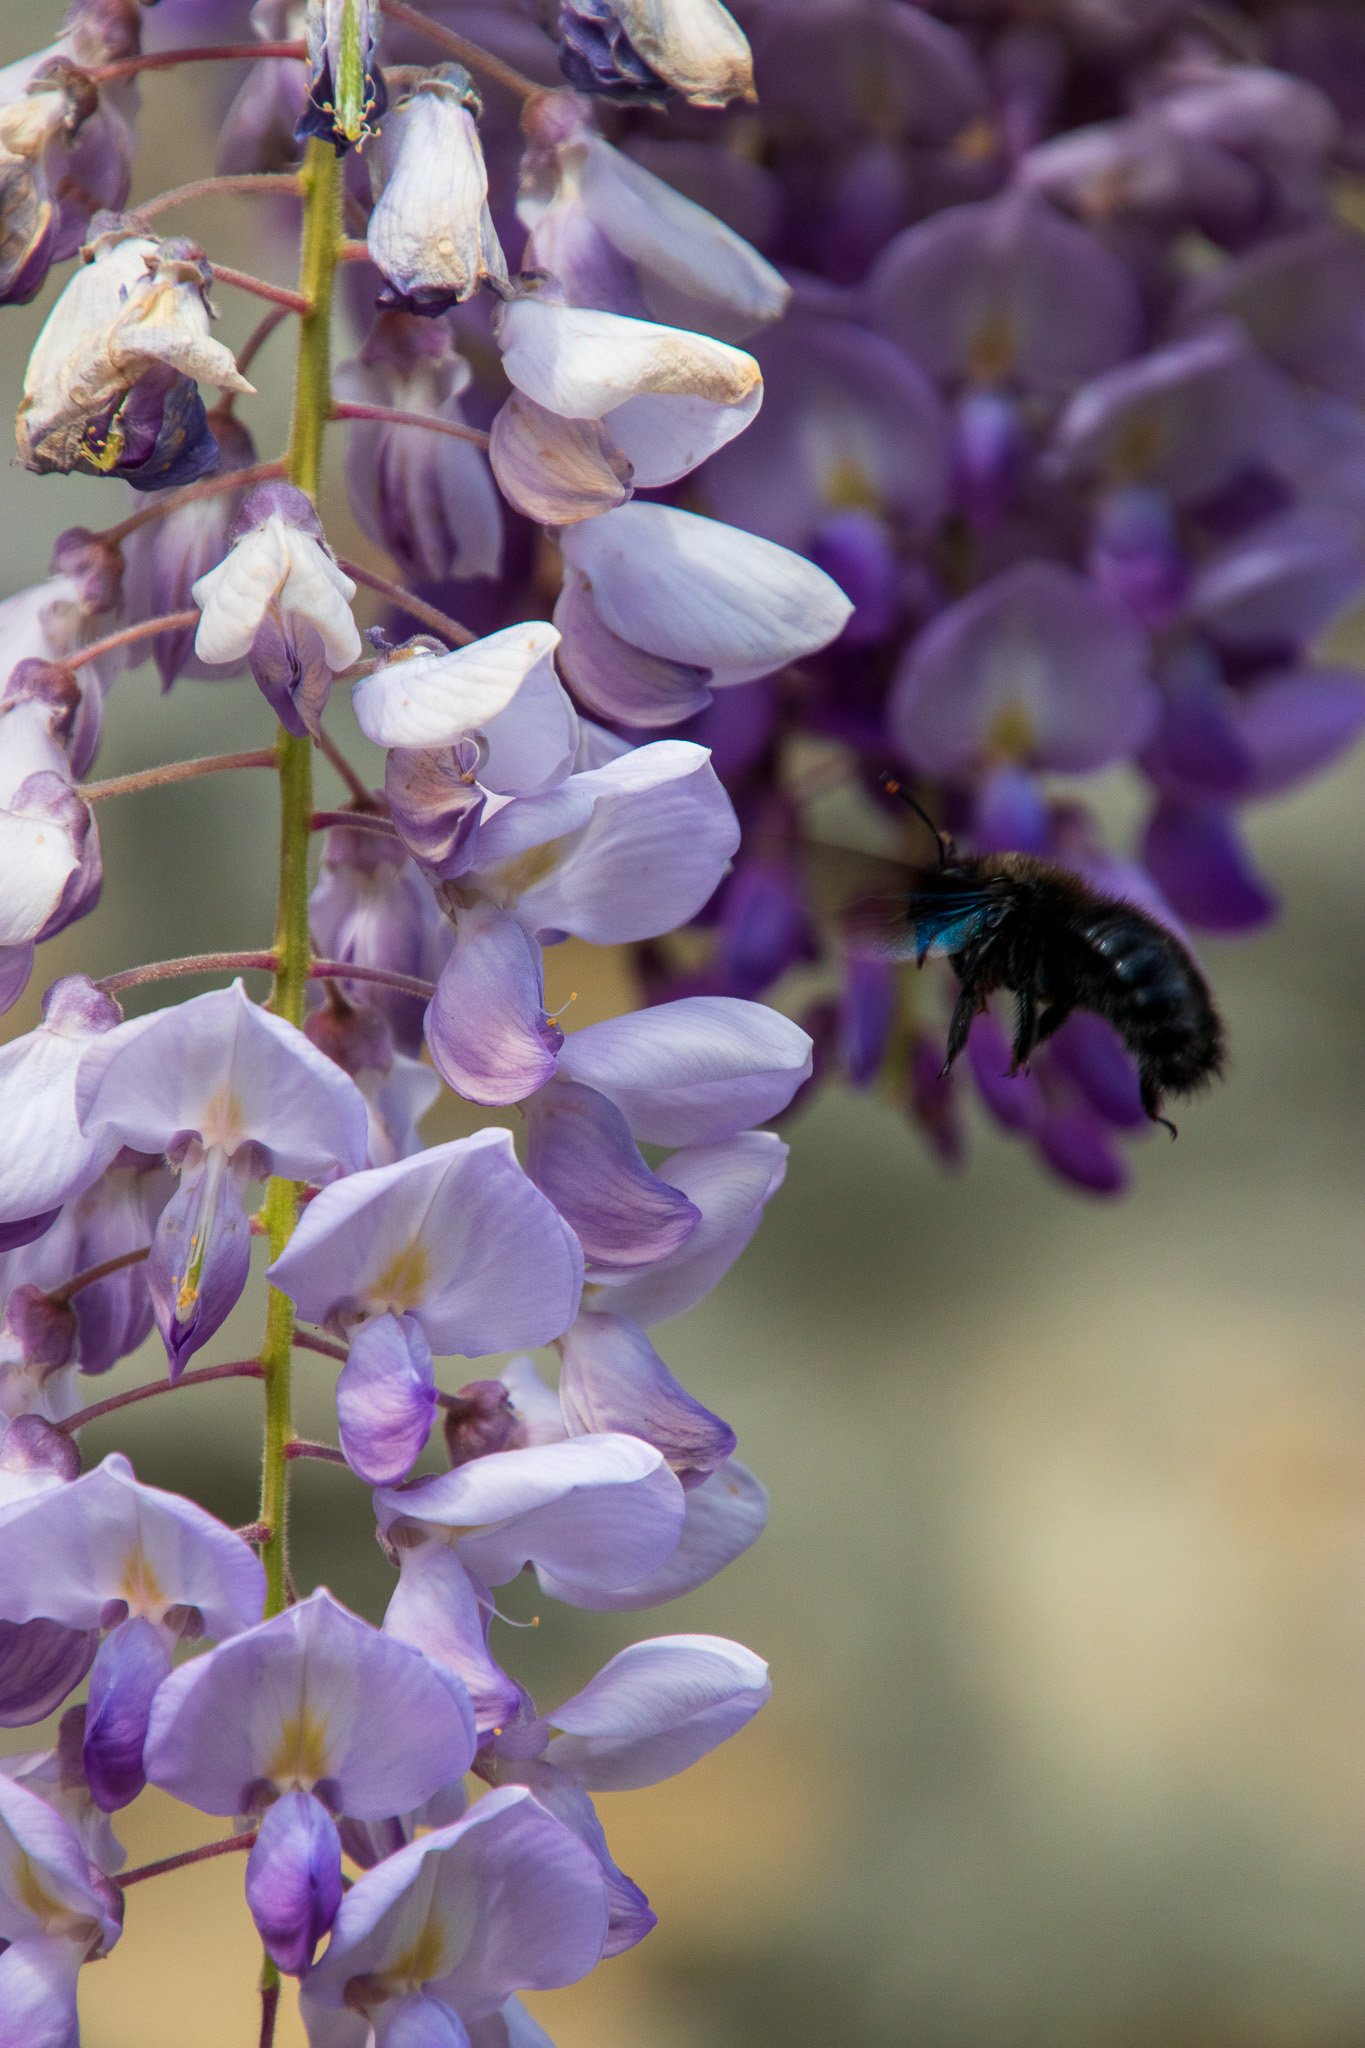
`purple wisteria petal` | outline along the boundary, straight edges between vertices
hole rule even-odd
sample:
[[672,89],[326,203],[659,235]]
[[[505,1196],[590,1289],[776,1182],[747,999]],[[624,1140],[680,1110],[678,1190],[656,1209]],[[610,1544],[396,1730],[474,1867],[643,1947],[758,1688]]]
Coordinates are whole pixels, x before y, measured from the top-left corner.
[[1089,1103],[1111,1126],[1138,1129],[1146,1121],[1134,1063],[1111,1025],[1104,1019],[1087,1012],[1075,1011],[1049,1042],[1050,1062],[1060,1067],[1080,1089]]
[[99,1808],[111,1813],[130,1803],[144,1787],[143,1752],[153,1698],[171,1668],[170,1647],[162,1630],[144,1616],[134,1615],[111,1631],[100,1647],[90,1672],[90,1690],[83,1746],[83,1765],[92,1796]]
[[[602,766],[571,777],[552,795],[506,805],[480,832],[473,878],[485,893],[511,910],[527,930],[547,940],[570,933],[596,944],[615,944],[657,935],[689,920],[711,898],[740,839],[736,814],[703,749],[684,741],[657,741],[625,752]],[[544,846],[547,854],[534,862],[519,862],[517,855]]]
[[367,1120],[364,1101],[354,1083],[293,1026],[250,1001],[240,980],[229,988],[192,999],[122,1027],[97,1048],[99,1059],[82,1063],[77,1090],[82,1127],[92,1138],[105,1134],[146,1153],[170,1150],[191,1134],[229,1156],[250,1144],[257,1169],[299,1179],[325,1179],[362,1166],[366,1158]]
[[289,1245],[271,1269],[271,1277],[311,1322],[326,1323],[388,1313],[413,1316],[437,1353],[473,1356],[547,1342],[571,1322],[581,1291],[581,1252],[572,1233],[518,1165],[509,1132],[490,1129],[385,1167],[352,1175],[324,1190],[309,1204]]
[[79,2048],[80,2034],[77,2004],[77,1978],[86,1957],[78,1942],[58,1936],[26,1936],[11,1943],[0,1956],[0,2009],[4,2015],[6,2048],[75,2048]]
[[[453,936],[423,877],[397,841],[379,832],[340,827],[327,833],[322,870],[309,903],[310,925],[319,955],[338,962],[386,968],[398,973],[435,979]],[[424,1002],[407,994],[341,979],[341,992],[354,1003],[373,1002],[389,1020],[398,1046],[410,1054],[420,1050]]]
[[400,651],[357,683],[352,696],[358,722],[368,738],[385,747],[419,748],[451,746],[486,729],[508,707],[534,670],[550,670],[560,634],[545,622],[534,621],[504,629],[466,646],[437,652],[419,643],[415,652]]
[[555,622],[564,637],[563,667],[579,702],[591,712],[643,730],[673,726],[705,709],[711,702],[709,671],[697,665],[648,653],[610,630],[595,606],[591,581],[566,563],[565,581],[555,605]]
[[1014,385],[1044,393],[1064,392],[1126,356],[1138,340],[1142,308],[1130,272],[1097,238],[1030,194],[1014,193],[976,205],[949,208],[896,237],[882,253],[867,286],[875,324],[940,384]]
[[110,1033],[122,1017],[117,1005],[84,977],[69,977],[49,990],[43,1024],[0,1050],[0,1223],[17,1223],[52,1211],[93,1183],[118,1151],[120,1141],[111,1133],[86,1134],[77,1115],[75,1082],[79,1060],[96,1037]]
[[490,429],[489,460],[502,495],[516,510],[539,523],[559,527],[597,516],[628,501],[632,493],[632,467],[605,424],[597,419],[567,419],[518,391],[513,391],[496,415]]
[[[113,1889],[88,1860],[73,1825],[35,1793],[0,1774],[0,1939],[18,1944],[32,1938],[55,1937],[72,1946],[78,1961],[109,1951],[121,1930],[121,1903]],[[0,2008],[0,2017],[9,2020],[9,2008]]]
[[683,1192],[702,1217],[686,1243],[669,1257],[631,1274],[592,1271],[584,1302],[594,1310],[627,1317],[644,1326],[672,1318],[705,1297],[745,1249],[759,1226],[765,1205],[782,1184],[789,1148],[771,1132],[746,1132],[724,1141],[677,1152],[665,1163],[661,1177]]
[[572,1433],[617,1432],[638,1436],[661,1451],[685,1487],[694,1485],[725,1463],[737,1445],[732,1427],[693,1398],[669,1371],[639,1326],[613,1314],[583,1313],[557,1343],[561,1359],[560,1396],[566,1421]]
[[1068,568],[1032,561],[1005,572],[944,612],[913,644],[894,686],[888,712],[897,742],[908,758],[927,771],[952,773],[992,759],[1031,761],[1069,772],[1093,770],[1127,756],[1143,743],[1155,723],[1159,703],[1150,678],[1147,640],[1129,614]]
[[507,1583],[530,1563],[545,1592],[570,1604],[596,1606],[598,1598],[658,1570],[676,1548],[683,1523],[684,1493],[659,1452],[636,1437],[598,1434],[476,1459],[440,1476],[376,1493],[376,1509],[382,1529],[405,1523],[450,1535],[459,1559],[476,1579],[489,1587]]
[[1050,1109],[1034,1136],[1039,1152],[1058,1175],[1093,1195],[1113,1195],[1122,1192],[1130,1177],[1126,1159],[1114,1140],[1110,1127],[1085,1104]]
[[[436,1669],[418,1650],[370,1626],[319,1588],[309,1598],[176,1670],[162,1687],[153,1706],[145,1759],[148,1779],[205,1812],[231,1815],[259,1810],[291,1790],[317,1794],[331,1812],[376,1820],[409,1811],[463,1774],[474,1756],[474,1718],[463,1689]],[[391,1739],[395,1726],[404,1730],[401,1745]]]
[[251,1233],[238,1178],[225,1164],[222,1151],[216,1148],[183,1175],[181,1185],[159,1218],[146,1271],[156,1323],[166,1348],[172,1380],[179,1377],[190,1357],[215,1335],[241,1297],[249,1277]]
[[567,1037],[558,1062],[561,1073],[607,1097],[622,1112],[632,1137],[643,1143],[681,1147],[716,1142],[767,1120],[782,1111],[811,1072],[812,1046],[807,1032],[768,1006],[728,997],[690,997],[591,1025]]
[[437,1405],[431,1348],[413,1317],[384,1315],[360,1324],[351,1336],[349,1355],[337,1382],[337,1411],[341,1446],[352,1469],[369,1484],[392,1484],[406,1475],[426,1444]]
[[475,854],[475,837],[486,807],[486,796],[474,780],[473,769],[478,747],[471,741],[452,748],[413,750],[393,749],[385,761],[384,792],[401,848],[418,862],[430,880],[452,881],[466,870]]
[[377,156],[370,159],[380,188],[367,231],[369,254],[384,281],[379,305],[430,317],[470,298],[485,281],[496,289],[508,287],[508,270],[488,206],[488,178],[475,121],[481,104],[468,73],[459,64],[446,64],[419,77],[416,87],[399,101],[381,128]]
[[1205,564],[1193,580],[1186,605],[1187,616],[1222,647],[1250,652],[1296,650],[1324,631],[1356,599],[1365,583],[1365,521],[1324,506],[1300,505],[1254,526],[1251,533]]
[[566,93],[545,95],[525,109],[528,151],[517,215],[530,232],[523,263],[553,275],[573,304],[605,305],[624,313],[640,313],[736,341],[782,315],[791,289],[779,272],[731,227],[588,128],[584,102]]
[[764,341],[757,352],[768,386],[763,410],[740,441],[714,456],[702,479],[707,505],[721,518],[786,547],[805,551],[836,507],[875,508],[916,533],[933,530],[947,509],[951,426],[942,399],[922,371],[884,337],[838,321],[793,316]]
[[605,1888],[608,1916],[607,1934],[602,1953],[605,1958],[623,1953],[649,1934],[658,1922],[643,1891],[616,1865],[591,1800],[569,1774],[535,1759],[507,1762],[499,1755],[490,1773],[499,1784],[524,1784],[541,1807],[567,1827],[594,1856]]
[[[636,502],[566,530],[561,543],[567,566],[591,585],[593,606],[610,632],[649,655],[702,669],[711,686],[739,683],[767,674],[824,646],[836,637],[851,613],[851,604],[830,578],[812,564],[758,536],[664,505]],[[574,652],[568,625],[556,614],[565,638],[562,660],[571,684],[576,679]]]
[[551,1079],[525,1104],[528,1124],[527,1173],[574,1230],[588,1261],[607,1270],[631,1270],[667,1257],[686,1243],[700,1220],[699,1212],[681,1193],[651,1172],[635,1145],[621,1112],[602,1094],[571,1080]]
[[984,1011],[974,1019],[968,1036],[967,1062],[984,1104],[997,1122],[1006,1130],[1033,1133],[1041,1126],[1046,1114],[1046,1103],[1038,1076],[1030,1069],[1015,1071],[1010,1042],[996,1015]]
[[1196,928],[1227,933],[1252,930],[1270,920],[1278,907],[1277,899],[1256,871],[1231,811],[1215,803],[1166,798],[1158,806],[1148,824],[1143,840],[1143,858],[1147,869],[1178,915]]
[[25,1726],[45,1718],[80,1684],[89,1670],[99,1646],[99,1629],[74,1629],[41,1617],[18,1624],[0,1621],[0,1727]]
[[1157,484],[1179,502],[1200,499],[1224,487],[1250,466],[1281,467],[1290,459],[1301,428],[1300,402],[1293,386],[1250,346],[1244,335],[1229,326],[1166,346],[1106,372],[1075,393],[1057,425],[1055,451],[1060,470],[1071,476],[1100,475],[1113,484]]
[[545,1012],[542,949],[515,918],[491,904],[479,904],[457,914],[455,948],[443,969],[426,1018],[425,1033],[434,1066],[449,1086],[471,1101],[497,1105],[518,1102],[533,1094],[555,1071],[564,1034]]
[[1365,685],[1358,671],[1350,669],[1310,668],[1261,679],[1244,694],[1241,707],[1240,733],[1252,761],[1248,794],[1258,797],[1278,795],[1334,764],[1365,730]]
[[590,1791],[637,1789],[678,1773],[742,1728],[766,1701],[771,1691],[766,1663],[740,1644],[708,1635],[678,1635],[635,1644],[613,1657],[587,1686],[547,1717],[558,1730],[545,1758]]
[[[191,609],[193,586],[226,557],[230,544],[230,533],[242,507],[245,492],[226,490],[180,506],[156,522],[130,535],[124,545],[125,564],[124,597],[129,614],[135,618],[152,618]],[[167,691],[183,675],[205,680],[215,673],[193,654],[195,628],[192,624],[157,636],[147,644]],[[258,458],[249,432],[233,416],[212,415],[207,425],[220,451],[220,467],[229,471],[254,465]],[[261,67],[277,71],[288,67],[278,63]]]
[[348,2039],[330,2026],[333,2016],[356,2013],[385,2040],[387,2014],[397,2002],[427,1991],[432,1999],[462,2018],[479,2019],[500,2009],[514,1990],[562,1985],[585,1975],[602,1955],[607,1923],[606,1899],[596,1860],[575,1835],[519,1787],[488,1792],[464,1819],[416,1841],[362,1876],[342,1901],[327,1951],[302,1982],[301,2007],[313,2048]]
[[[472,442],[422,428],[356,419],[348,425],[346,474],[349,502],[362,531],[391,554],[403,573],[416,581],[497,576],[502,562],[503,519],[487,456]],[[401,313],[380,314],[356,359],[338,366],[333,379],[336,396],[344,401],[463,423],[461,396],[471,382],[471,372],[446,323]]]
[[109,1625],[109,1616],[139,1615],[179,1633],[191,1617],[202,1634],[215,1639],[232,1635],[260,1619],[266,1584],[260,1559],[242,1539],[193,1502],[138,1482],[126,1458],[110,1453],[97,1468],[67,1485],[45,1490],[7,1512],[0,1565],[0,1615],[14,1623],[44,1616],[81,1631]]
[[417,1648],[434,1664],[456,1677],[469,1694],[480,1739],[517,1718],[525,1701],[522,1690],[495,1662],[487,1646],[491,1601],[480,1594],[453,1550],[443,1543],[424,1541],[399,1549],[399,1581],[384,1616],[383,1631]]
[[529,2015],[519,2000],[513,1998],[496,2013],[472,2023],[468,2029],[470,2048],[555,2048],[550,2038]]
[[341,1846],[334,1819],[314,1795],[298,1790],[285,1793],[263,1814],[246,1868],[246,1901],[268,1954],[285,1974],[301,1975],[312,1961],[317,1945],[331,1928],[343,1895]]
[[1342,221],[1327,221],[1255,246],[1210,271],[1191,292],[1185,316],[1193,323],[1226,316],[1237,320],[1270,359],[1290,374],[1357,403],[1365,399],[1365,237]]
[[768,1512],[767,1491],[748,1469],[732,1458],[699,1486],[686,1491],[683,1531],[674,1551],[664,1563],[632,1586],[590,1590],[580,1586],[573,1604],[597,1611],[624,1611],[660,1605],[706,1583],[753,1545],[766,1527]]

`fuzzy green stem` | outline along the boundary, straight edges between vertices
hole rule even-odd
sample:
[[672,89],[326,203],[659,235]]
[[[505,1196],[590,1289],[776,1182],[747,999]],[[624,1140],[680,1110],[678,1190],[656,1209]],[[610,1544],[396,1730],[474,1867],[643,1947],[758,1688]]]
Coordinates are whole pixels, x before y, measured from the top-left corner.
[[[342,233],[338,160],[328,144],[311,142],[303,170],[304,216],[299,288],[310,309],[300,321],[293,422],[287,462],[288,479],[316,500],[320,484],[324,430],[331,413],[330,350],[332,298],[337,249]],[[280,729],[277,740],[281,805],[280,853],[274,1013],[297,1026],[302,1025],[311,954],[308,920],[308,858],[313,807],[311,743]],[[267,1580],[266,1616],[282,1612],[288,1600],[288,1446],[292,1438],[291,1374],[294,1309],[287,1296],[271,1288],[261,1360],[265,1382],[265,1413],[260,1521],[272,1531],[261,1552]],[[265,1215],[272,1259],[282,1252],[298,1221],[299,1184],[276,1177],[267,1188]],[[265,1985],[270,1987],[272,1966],[267,1963]]]

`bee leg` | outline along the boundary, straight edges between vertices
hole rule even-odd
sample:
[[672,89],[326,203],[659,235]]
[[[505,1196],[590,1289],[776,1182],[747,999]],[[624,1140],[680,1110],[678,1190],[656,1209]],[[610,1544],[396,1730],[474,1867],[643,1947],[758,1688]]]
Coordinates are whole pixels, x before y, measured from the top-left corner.
[[1038,1019],[1034,1043],[1035,1049],[1055,1033],[1071,1014],[1074,1006],[1068,1003],[1053,1001],[1042,1012]]
[[965,1047],[972,1022],[983,1005],[983,1000],[969,984],[963,984],[951,1017],[947,1038],[945,1062],[940,1072],[940,1079],[946,1078],[955,1062]]
[[1009,1071],[1012,1076],[1027,1068],[1030,1057],[1040,1040],[1036,987],[1031,979],[1020,984],[1016,999],[1016,1024],[1011,1065]]
[[1149,1120],[1163,1126],[1170,1134],[1172,1141],[1178,1137],[1178,1130],[1175,1124],[1160,1113],[1160,1094],[1154,1083],[1143,1077],[1140,1087],[1142,1105]]

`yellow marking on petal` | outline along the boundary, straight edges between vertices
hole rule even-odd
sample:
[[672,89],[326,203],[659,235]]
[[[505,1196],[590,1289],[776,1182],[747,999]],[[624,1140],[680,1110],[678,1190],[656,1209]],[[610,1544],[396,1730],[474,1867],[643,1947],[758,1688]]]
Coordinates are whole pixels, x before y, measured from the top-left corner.
[[166,1594],[149,1559],[140,1545],[135,1545],[124,1558],[120,1583],[122,1596],[132,1614],[160,1615],[168,1604]]
[[219,1146],[230,1155],[241,1142],[244,1136],[245,1115],[240,1098],[230,1087],[224,1086],[215,1093],[204,1111],[200,1135],[205,1150]]
[[992,719],[987,736],[988,746],[993,755],[1007,760],[1024,761],[1031,758],[1036,748],[1036,729],[1026,706],[1016,698],[1010,698],[1000,706]]
[[882,508],[881,498],[876,486],[856,458],[844,455],[829,463],[825,469],[823,483],[825,500],[831,510],[865,510],[879,514]]
[[433,1914],[426,1921],[411,1943],[382,1974],[392,1988],[390,1995],[418,1992],[423,1985],[447,1974],[459,1957],[451,1951],[444,1924]]
[[995,123],[989,116],[981,115],[958,133],[950,145],[950,154],[962,163],[974,164],[991,161],[999,147],[999,132]]
[[500,866],[487,871],[483,879],[489,893],[498,899],[513,900],[551,875],[578,834],[573,833],[531,848]]
[[53,1922],[64,1916],[66,1911],[61,1902],[47,1888],[37,1868],[27,1853],[20,1851],[16,1864],[12,1868],[10,1881],[20,1904],[43,1923],[44,1931],[54,1931]]
[[367,1291],[371,1304],[401,1313],[406,1309],[420,1303],[425,1296],[430,1276],[430,1258],[426,1246],[417,1238],[396,1253]]
[[1154,413],[1138,413],[1122,427],[1113,445],[1109,465],[1111,475],[1116,482],[1136,482],[1149,475],[1165,453],[1169,437],[1162,422]]
[[989,314],[977,327],[969,342],[967,361],[968,373],[974,381],[986,384],[1002,383],[1014,367],[1017,353],[1017,339],[1013,320],[1008,309],[1002,307]]
[[326,1719],[315,1715],[306,1704],[298,1716],[283,1720],[277,1745],[265,1774],[276,1787],[309,1790],[329,1773],[330,1757],[330,1730]]

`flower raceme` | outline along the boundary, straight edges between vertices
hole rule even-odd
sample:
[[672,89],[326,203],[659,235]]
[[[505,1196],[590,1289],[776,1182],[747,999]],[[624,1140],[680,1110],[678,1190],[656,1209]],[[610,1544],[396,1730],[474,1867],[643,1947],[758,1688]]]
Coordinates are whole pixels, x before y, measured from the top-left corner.
[[[760,1659],[702,1634],[633,1643],[557,1711],[541,1714],[507,1663],[496,1591],[528,1570],[559,1610],[633,1613],[702,1587],[762,1533],[767,1501],[728,1424],[672,1375],[664,1327],[724,1280],[783,1182],[787,1148],[766,1128],[813,1076],[812,1035],[754,998],[820,949],[804,902],[802,748],[813,741],[850,783],[890,759],[927,780],[969,844],[1029,850],[1196,928],[1249,928],[1271,905],[1241,841],[1241,809],[1319,773],[1365,725],[1362,685],[1313,646],[1365,580],[1359,237],[1328,214],[1329,174],[1358,141],[1328,79],[1244,62],[1201,18],[1090,35],[1078,9],[1058,14],[1049,85],[1018,55],[1014,16],[746,0],[741,23],[717,0],[564,0],[544,22],[358,0],[261,0],[248,41],[199,53],[243,68],[218,146],[222,183],[191,182],[128,213],[144,12],[129,0],[74,0],[48,47],[0,76],[0,303],[28,300],[66,260],[26,376],[17,432],[25,470],[125,479],[120,524],[61,537],[49,579],[0,606],[0,1010],[18,1002],[49,938],[93,911],[102,887],[98,807],[162,779],[276,766],[282,807],[279,915],[272,949],[58,980],[36,1025],[0,1049],[0,1723],[21,1727],[66,1704],[58,1744],[0,1778],[0,2041],[74,2044],[77,1972],[118,1939],[109,1820],[149,1782],[241,1827],[247,1904],[269,1954],[261,2039],[272,2040],[280,1972],[296,1978],[312,2048],[541,2041],[515,1994],[573,1981],[654,1925],[647,1898],[613,1861],[592,1795],[657,1782],[741,1729],[768,1695]],[[1078,1016],[1017,1076],[987,1014],[962,1062],[988,1112],[1078,1185],[1114,1188],[1140,1108],[1122,1048]],[[137,1478],[116,1451],[85,1471],[88,1424],[173,1387],[188,1428],[224,1376],[264,1382],[261,1514],[242,1533]],[[150,654],[170,683],[247,674],[252,751],[92,782],[120,668]],[[928,1011],[909,1025],[885,961],[839,958],[810,1021],[862,1086],[902,1061],[912,1113],[946,1155],[960,1126]],[[290,1462],[320,1452],[364,1482],[395,1585],[380,1627],[288,1576]],[[212,189],[302,223],[297,291],[225,267],[159,222]],[[647,1008],[578,1030],[546,997],[547,963],[566,939],[639,949]],[[261,462],[244,415],[272,332],[299,317],[291,446]],[[1108,848],[1080,798],[1088,775],[1137,774],[1153,797],[1136,857]],[[337,1378],[334,1443],[293,1439],[292,1349]],[[320,452],[329,423],[345,435],[354,520],[396,573],[348,561]],[[255,1235],[270,1294],[259,1355],[199,1363],[249,1289]],[[443,1089],[512,1121],[427,1146],[421,1119]],[[264,297],[266,318],[235,355],[213,336],[209,287]],[[90,1385],[156,1328],[168,1369],[101,1401]],[[210,990],[123,1016],[118,997],[197,968]],[[331,380],[333,271],[362,330]],[[370,757],[354,766],[337,743],[337,695],[348,687]],[[315,758],[343,777],[344,810],[313,796]],[[364,635],[367,588],[394,607]]]
[[[0,690],[0,999],[17,1001],[45,939],[91,910],[100,890],[97,805],[128,782],[90,783],[108,692],[123,662],[154,654],[164,682],[248,671],[278,725],[276,745],[285,803],[280,926],[274,952],[201,962],[228,984],[124,1017],[117,995],[164,970],[55,984],[39,1025],[0,1050],[0,1719],[17,1727],[65,1706],[59,1742],[0,1781],[0,1822],[44,1872],[42,1912],[4,1923],[9,2004],[28,2040],[74,2041],[78,1968],[117,1940],[114,1816],[151,1784],[240,1826],[247,1903],[274,1971],[296,1978],[312,2042],[539,2039],[514,1994],[567,1982],[647,1935],[655,1915],[609,1850],[591,1793],[660,1780],[741,1729],[768,1695],[762,1661],[714,1637],[665,1637],[612,1660],[592,1685],[543,1719],[502,1662],[494,1593],[525,1570],[564,1607],[634,1610],[702,1585],[759,1536],[767,1506],[727,1424],[682,1388],[646,1334],[721,1281],[781,1180],[786,1148],[762,1130],[811,1074],[809,1037],[777,1012],[705,995],[567,1033],[545,1007],[546,949],[657,940],[704,909],[739,848],[736,814],[702,744],[598,724],[662,726],[655,677],[678,703],[811,653],[841,629],[849,603],[823,570],[734,528],[628,499],[676,483],[752,426],[764,389],[756,357],[651,307],[583,304],[579,271],[512,279],[493,227],[477,91],[456,65],[384,84],[373,6],[311,4],[259,10],[256,83],[231,115],[233,152],[249,151],[267,64],[282,66],[269,121],[297,94],[303,26],[309,176],[363,145],[373,184],[366,245],[379,273],[377,324],[336,382],[359,521],[407,575],[498,575],[507,520],[535,518],[562,547],[578,610],[568,632],[529,603],[471,633],[412,593],[419,636],[363,639],[354,611],[368,573],[337,560],[308,470],[261,463],[232,406],[252,385],[210,332],[208,259],[135,216],[99,221],[34,351],[19,428],[29,467],[123,475],[143,495],[111,535],[65,535],[47,584],[11,600],[13,663]],[[221,1375],[263,1379],[269,1416],[260,1524],[235,1534],[190,1501],[142,1484],[118,1452],[83,1471],[88,1416]],[[786,287],[736,234],[625,159],[590,151],[603,222],[644,276],[669,269],[678,309],[713,294],[730,332],[773,318]],[[325,1449],[373,1489],[374,1522],[397,1576],[381,1629],[319,1590],[295,1597],[282,1564],[289,1456]],[[742,36],[723,8],[627,10],[602,28],[614,64],[706,105],[749,91]],[[45,169],[122,88],[53,84],[10,120],[13,298],[55,257]],[[383,765],[377,790],[349,769],[350,809],[331,815],[311,902],[303,853],[313,816],[296,764],[331,737],[338,677]],[[336,1450],[293,1444],[282,1397],[295,1318],[304,1349],[336,1354]],[[650,625],[630,606],[630,575],[602,567],[599,626],[567,538],[624,511]],[[197,1364],[243,1296],[261,1229],[272,1301],[261,1358]],[[493,286],[502,404],[463,415],[477,349],[444,316]],[[519,1108],[518,1129],[424,1145],[419,1123],[443,1085],[488,1108]],[[89,1385],[157,1330],[167,1374],[100,1402]],[[264,965],[276,975],[268,1005],[232,974]],[[595,692],[586,680],[609,634],[623,649]],[[335,213],[310,199],[310,235],[335,233]],[[527,1346],[558,1360],[558,1386],[540,1379]]]

